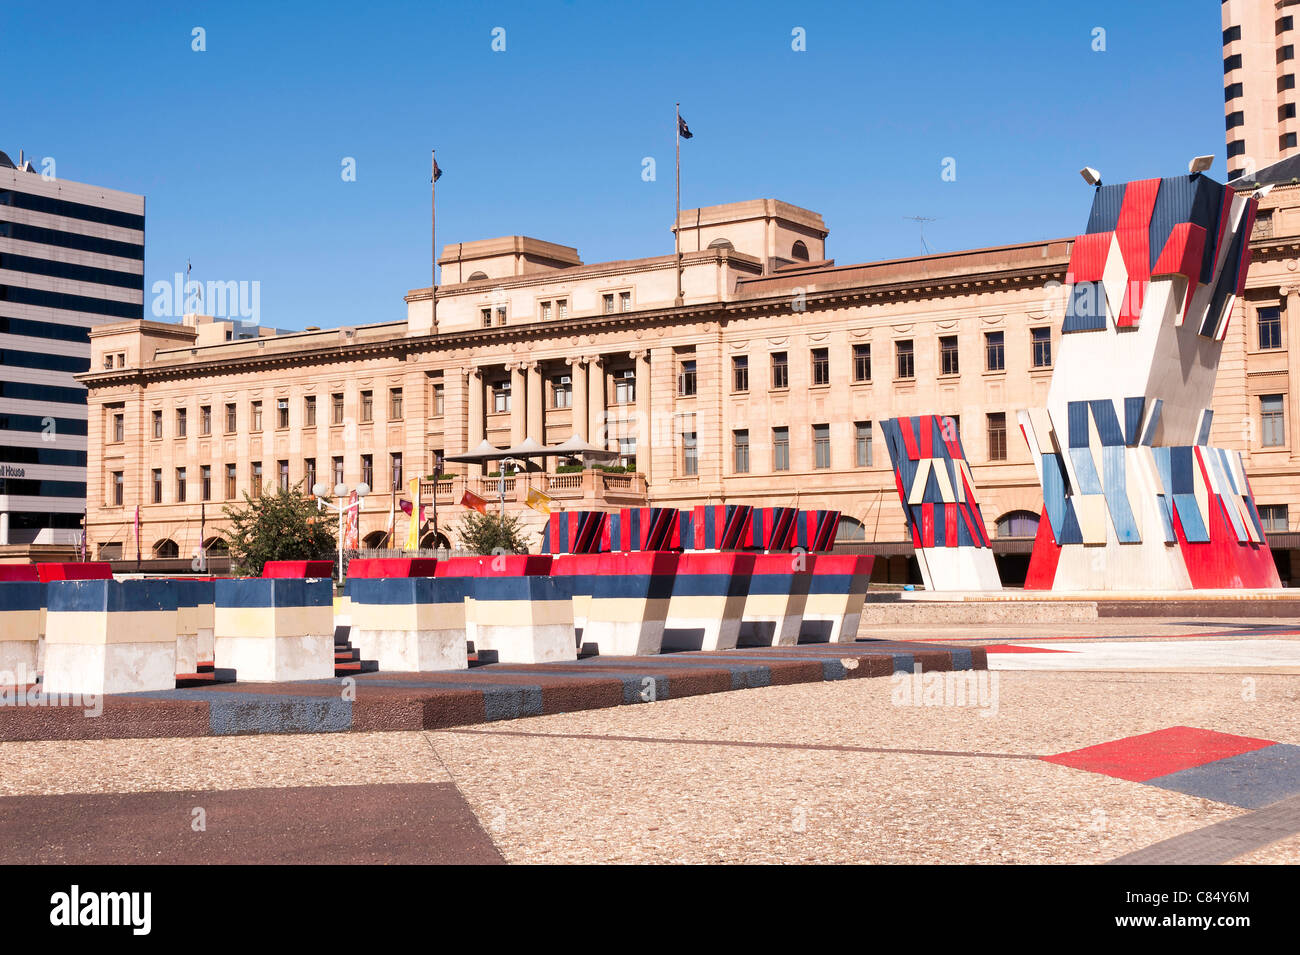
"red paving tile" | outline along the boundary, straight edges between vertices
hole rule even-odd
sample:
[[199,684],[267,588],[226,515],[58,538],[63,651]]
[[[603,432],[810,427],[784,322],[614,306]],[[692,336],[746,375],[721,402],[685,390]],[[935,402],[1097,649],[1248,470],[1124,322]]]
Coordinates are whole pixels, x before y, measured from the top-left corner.
[[1179,726],[1108,742],[1065,753],[1043,757],[1044,761],[1136,782],[1141,782],[1274,745],[1274,741],[1253,738],[1188,727]]

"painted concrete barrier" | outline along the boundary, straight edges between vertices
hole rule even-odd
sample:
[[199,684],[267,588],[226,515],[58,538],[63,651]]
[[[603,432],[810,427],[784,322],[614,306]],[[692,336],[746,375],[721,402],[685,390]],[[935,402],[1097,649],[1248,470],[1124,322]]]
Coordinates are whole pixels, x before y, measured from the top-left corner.
[[555,559],[553,575],[570,577],[574,585],[575,630],[582,628],[577,642],[585,649],[592,649],[602,655],[625,656],[656,654],[660,652],[680,555],[666,551],[573,556]]
[[[797,646],[811,581],[811,570],[818,558],[812,555],[785,553],[753,555],[755,562],[745,602],[737,646]],[[793,526],[793,514],[789,522]]]
[[356,578],[397,578],[432,577],[436,575],[436,567],[438,562],[436,558],[368,558],[351,560],[347,566],[347,576],[349,580]]
[[171,580],[58,580],[47,583],[46,654],[42,683],[46,693],[89,694],[118,693],[171,689],[175,688],[177,627],[177,592]]
[[35,579],[0,579],[0,671],[17,676],[21,672],[34,681],[40,661],[40,624],[43,605],[43,585]]
[[485,575],[470,578],[469,598],[466,602],[466,633],[481,661],[493,657],[501,663],[534,663],[577,660],[573,613],[573,584],[571,578],[533,575],[505,576]]
[[68,580],[112,580],[111,565],[107,562],[44,562],[35,565],[41,582],[45,583]]
[[865,600],[874,558],[866,555],[846,555],[824,554],[817,556],[811,566],[808,596],[806,600],[799,640],[803,643],[830,642],[851,642],[856,639]]
[[261,577],[265,579],[291,579],[328,578],[332,576],[334,564],[329,560],[310,560],[306,561],[268,561],[264,565]]
[[364,659],[377,661],[380,671],[418,672],[467,668],[466,598],[476,578],[415,576],[398,578],[350,577],[348,582],[351,619],[350,641]]
[[332,605],[332,583],[330,579],[246,578],[215,580],[214,648],[216,668],[234,668],[238,681],[249,682],[326,679],[334,676],[334,635]]
[[709,553],[689,552],[680,555],[662,643],[662,650],[722,650],[736,647],[756,555],[743,553]]
[[175,586],[177,609],[177,675],[191,675],[198,673],[199,662],[211,662],[213,658],[214,578],[176,578],[169,582]]

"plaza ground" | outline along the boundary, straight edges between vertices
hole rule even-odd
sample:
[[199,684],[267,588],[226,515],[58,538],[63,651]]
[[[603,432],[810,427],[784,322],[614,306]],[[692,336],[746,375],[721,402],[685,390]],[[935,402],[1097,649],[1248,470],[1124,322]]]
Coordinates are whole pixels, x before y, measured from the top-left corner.
[[[432,731],[15,742],[0,743],[0,862],[590,862],[1107,863],[1147,850],[1146,862],[1300,863],[1300,626],[1290,620],[1113,618],[1077,624],[874,628],[871,637],[994,648],[988,655],[994,699],[901,699],[902,678],[881,677],[765,687]],[[1115,746],[1054,762],[1044,759],[1112,742]]]

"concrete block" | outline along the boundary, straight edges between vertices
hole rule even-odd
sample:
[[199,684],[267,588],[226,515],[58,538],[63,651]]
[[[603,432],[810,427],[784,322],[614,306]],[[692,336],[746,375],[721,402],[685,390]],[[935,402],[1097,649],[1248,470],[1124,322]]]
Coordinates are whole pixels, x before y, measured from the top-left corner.
[[851,642],[856,639],[873,561],[870,555],[818,555],[810,571],[809,592],[806,600],[799,642]]
[[679,557],[675,552],[660,551],[557,557],[553,565],[553,575],[570,577],[574,585],[575,630],[582,623],[578,641],[584,650],[592,649],[601,655],[614,656],[647,655],[660,653]]
[[498,662],[533,663],[573,660],[577,658],[572,606],[573,584],[568,577],[535,576],[495,577],[497,576],[472,577],[470,598],[466,604],[466,633],[481,659],[485,652],[495,656]]
[[274,578],[243,578],[215,581],[214,648],[216,668],[233,668],[240,682],[272,682],[292,680],[326,679],[334,675],[334,641],[331,579]]
[[363,660],[376,660],[381,671],[411,672],[464,669],[468,667],[465,600],[474,578],[462,577],[436,578],[422,576],[405,578],[349,578],[351,629],[349,638]]
[[736,647],[755,558],[754,554],[690,552],[680,555],[662,643],[662,650],[722,650]]

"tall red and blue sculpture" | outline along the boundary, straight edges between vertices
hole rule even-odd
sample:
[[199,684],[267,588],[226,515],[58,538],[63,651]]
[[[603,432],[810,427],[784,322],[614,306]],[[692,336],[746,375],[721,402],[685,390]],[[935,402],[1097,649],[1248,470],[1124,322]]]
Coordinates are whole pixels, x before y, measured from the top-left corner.
[[1239,452],[1211,446],[1213,389],[1225,336],[1237,298],[1243,293],[1250,260],[1249,238],[1259,202],[1255,195],[1220,184],[1198,171],[1187,175],[1102,186],[1093,170],[1083,171],[1096,190],[1086,231],[1074,241],[1066,282],[1066,304],[1057,359],[1045,407],[1021,411],[1018,416],[1043,488],[1044,506],[1025,587],[1069,591],[1281,587]]

